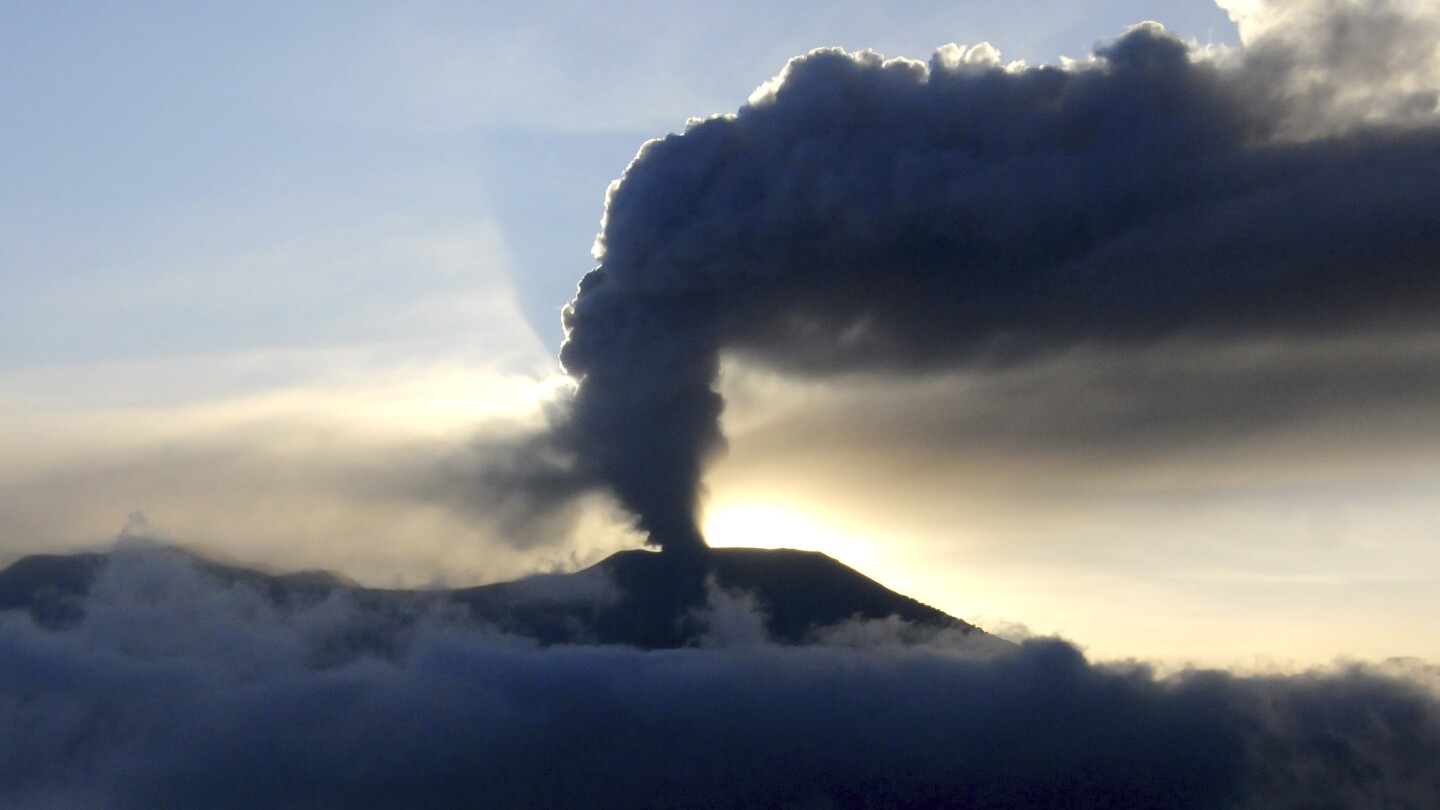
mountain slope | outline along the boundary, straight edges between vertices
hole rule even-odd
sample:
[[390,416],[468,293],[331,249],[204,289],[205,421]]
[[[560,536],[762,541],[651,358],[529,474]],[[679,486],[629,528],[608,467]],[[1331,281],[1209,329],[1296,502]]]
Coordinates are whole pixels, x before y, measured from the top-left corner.
[[157,548],[96,554],[37,555],[24,558],[0,572],[0,611],[28,611],[39,625],[56,630],[80,621],[95,587],[117,562],[150,555],[184,564],[218,587],[248,589],[281,611],[314,607],[329,599],[343,599],[366,617],[369,637],[352,640],[364,648],[386,649],[385,638],[428,616],[489,627],[547,644],[570,643],[623,644],[646,648],[671,648],[698,644],[707,630],[707,605],[716,591],[742,594],[753,602],[771,640],[794,645],[812,639],[815,633],[853,619],[876,620],[894,616],[913,625],[993,638],[964,622],[889,589],[822,553],[790,550],[712,549],[701,556],[683,557],[642,550],[621,551],[591,567],[575,573],[542,575],[512,581],[452,590],[367,589],[324,571],[275,574],[211,561],[177,549]]

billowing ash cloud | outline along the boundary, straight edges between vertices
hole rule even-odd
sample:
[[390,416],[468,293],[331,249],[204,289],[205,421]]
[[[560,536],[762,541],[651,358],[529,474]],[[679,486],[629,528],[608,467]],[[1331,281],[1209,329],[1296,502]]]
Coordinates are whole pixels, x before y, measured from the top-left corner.
[[1385,331],[1434,331],[1440,299],[1440,125],[1436,124],[1435,25],[1414,23],[1400,4],[1327,2],[1307,5],[1308,15],[1250,15],[1253,36],[1239,52],[1197,51],[1152,25],[1137,27],[1082,62],[1056,67],[1002,66],[992,48],[942,48],[927,64],[824,49],[794,60],[735,114],[692,122],[683,133],[647,143],[610,192],[594,268],[563,317],[568,337],[560,359],[579,385],[559,430],[577,456],[578,472],[611,488],[654,542],[666,548],[698,548],[702,472],[724,447],[716,382],[722,352],[797,374],[920,373],[1025,362],[1080,345],[1135,347],[1178,336],[1191,341],[1328,338]]
[[[242,585],[221,586],[172,557],[139,555],[111,563],[78,625],[59,632],[40,631],[18,612],[0,613],[0,804],[7,808],[495,807],[875,807],[1180,808],[1435,807],[1440,800],[1440,702],[1423,684],[1437,673],[1414,664],[1263,678],[1199,670],[1161,679],[1140,665],[1096,665],[1059,639],[1030,641],[1000,657],[975,657],[935,643],[906,644],[904,626],[878,622],[825,644],[791,648],[718,627],[713,647],[648,652],[624,647],[537,647],[525,640],[489,634],[445,616],[393,639],[385,656],[345,655],[346,640],[363,637],[372,649],[387,625],[340,601],[284,610]],[[744,626],[744,599],[729,600],[725,627]]]

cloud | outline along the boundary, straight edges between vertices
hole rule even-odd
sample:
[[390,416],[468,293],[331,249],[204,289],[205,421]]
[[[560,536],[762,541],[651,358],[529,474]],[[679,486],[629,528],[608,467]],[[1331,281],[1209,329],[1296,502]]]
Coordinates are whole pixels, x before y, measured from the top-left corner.
[[1249,84],[1248,90],[1284,110],[1285,130],[1298,137],[1340,133],[1365,125],[1433,126],[1440,99],[1440,6],[1430,0],[1303,0],[1299,2],[1272,2],[1249,0],[1221,0],[1220,4],[1238,24],[1245,47],[1243,80]]
[[[1364,336],[1357,340],[1169,341],[1147,347],[1077,349],[1010,368],[948,371],[912,379],[870,374],[799,378],[735,360],[721,374],[729,455],[706,476],[714,498],[706,514],[718,545],[746,544],[750,536],[823,550],[906,592],[962,617],[977,609],[1079,639],[1104,655],[1144,654],[1225,665],[1259,656],[1319,663],[1341,655],[1438,654],[1413,599],[1434,602],[1436,498],[1440,493],[1440,431],[1434,423],[1436,342]],[[790,510],[821,526],[843,527],[844,542],[777,524],[738,534],[724,519],[733,511],[766,506]]]
[[[1367,75],[1429,58],[1400,20],[1399,5],[1336,6],[1319,24],[1274,26],[1237,53],[1200,50],[1145,24],[1065,67],[1003,67],[989,51],[970,61],[943,49],[929,64],[825,49],[796,59],[735,114],[693,121],[684,133],[649,142],[610,191],[594,269],[566,312],[562,362],[579,384],[562,428],[581,469],[607,484],[655,543],[676,548],[696,546],[705,469],[726,449],[719,422],[725,403],[715,389],[722,354],[811,379],[861,374],[911,379],[944,372],[1014,370],[1077,351],[1137,353],[1175,340],[1207,352],[1277,341],[1305,356],[1312,342],[1352,341],[1376,348],[1395,334],[1419,335],[1410,345],[1432,346],[1440,302],[1440,245],[1428,233],[1440,203],[1440,126],[1422,88],[1401,104],[1342,109],[1345,120],[1317,120],[1315,99],[1342,99]],[[1216,370],[1231,397],[1247,401],[1247,420],[1264,426],[1309,414],[1264,396],[1317,383]],[[1359,42],[1338,42],[1366,53],[1354,66],[1308,44],[1361,27]],[[1400,373],[1380,373],[1378,396],[1426,398]],[[1142,437],[1185,428],[1184,412],[1172,412],[1159,424],[1138,426]],[[1152,396],[1176,398],[1161,379]],[[1341,374],[1364,368],[1363,361],[1340,364]],[[1242,389],[1258,377],[1272,390]],[[1432,366],[1433,352],[1411,362]]]
[[[902,627],[875,627],[818,645],[784,648],[742,633],[737,644],[651,652],[619,647],[542,647],[438,617],[400,639],[389,656],[327,656],[334,640],[367,625],[355,605],[326,602],[282,611],[241,586],[218,584],[172,557],[139,554],[107,571],[80,624],[64,632],[41,631],[13,612],[0,617],[0,797],[8,807],[491,806],[872,806],[1181,807],[1432,806],[1440,796],[1440,715],[1433,669],[1416,662],[1345,666],[1291,676],[1189,671],[1163,679],[1136,663],[1096,664],[1064,641],[1038,638],[1000,657],[974,657],[935,643],[899,643]],[[747,610],[735,596],[721,608],[735,618]]]
[[39,408],[21,401],[0,431],[4,460],[0,464],[0,555],[91,546],[113,538],[134,511],[145,514],[154,537],[175,539],[288,568],[340,568],[372,585],[469,584],[555,568],[572,568],[635,542],[611,506],[552,468],[541,447],[544,419],[540,405],[551,395],[552,383],[489,368],[442,364],[376,373],[366,370],[311,384],[211,402],[115,407],[79,402],[67,409]]
[[[1279,477],[1348,468],[1357,475],[1368,459],[1400,466],[1430,457],[1440,438],[1427,416],[1440,398],[1440,343],[1434,335],[1377,333],[1334,339],[1293,338],[1229,340],[1169,340],[1136,346],[1081,346],[1004,369],[962,369],[902,379],[892,375],[846,375],[835,378],[798,378],[738,360],[725,367],[720,387],[728,402],[725,423],[739,455],[831,454],[870,459],[874,463],[921,468],[970,463],[1021,467],[1056,484],[1080,465],[1091,482],[1112,480],[1128,471],[1189,457],[1198,478],[1205,475],[1203,456],[1246,460],[1242,471]],[[1292,467],[1297,455],[1310,458],[1309,473]]]

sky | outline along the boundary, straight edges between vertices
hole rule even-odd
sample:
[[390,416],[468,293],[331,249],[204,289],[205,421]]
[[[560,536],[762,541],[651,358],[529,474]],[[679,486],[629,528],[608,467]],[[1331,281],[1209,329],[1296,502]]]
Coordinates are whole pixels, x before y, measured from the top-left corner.
[[[583,565],[642,541],[625,512],[599,492],[557,500],[537,515],[496,488],[487,462],[542,426],[565,382],[560,373],[561,312],[590,268],[608,190],[647,140],[686,130],[688,119],[737,111],[793,57],[827,45],[925,61],[941,45],[991,43],[1003,63],[1081,60],[1140,21],[1155,20],[1199,51],[1239,47],[1243,34],[1225,10],[1207,2],[837,3],[670,5],[387,3],[108,6],[12,2],[0,11],[0,557],[108,546],[119,537],[160,537],[276,568],[331,568],[373,585],[470,584]],[[705,533],[712,544],[821,549],[897,590],[988,628],[1067,637],[1098,657],[1293,669],[1344,658],[1440,657],[1429,619],[1440,609],[1440,433],[1434,426],[1440,344],[1432,282],[1385,328],[1307,329],[1160,333],[1116,344],[1057,340],[1020,362],[975,366],[946,361],[903,376],[777,352],[772,343],[732,341],[718,357],[727,450],[706,472]],[[1433,129],[1433,110],[1382,105],[1381,88],[1411,98],[1435,87],[1433,24],[1390,61],[1362,58],[1389,41],[1345,43],[1331,62],[1278,35],[1299,64],[1342,90],[1285,120],[1280,142],[1343,139],[1356,121]],[[1365,142],[1337,158],[1333,181],[1287,203],[1299,207],[1399,148]],[[1366,212],[1344,209],[1255,251],[1293,249],[1288,239],[1341,240]],[[1233,3],[1249,41],[1305,27],[1258,4]],[[607,223],[606,262],[632,237]],[[1365,201],[1388,216],[1398,209],[1377,192]],[[1280,215],[1258,203],[1250,214],[1265,225]],[[1433,4],[1400,4],[1433,22]],[[1349,323],[1322,297],[1317,314]],[[1390,316],[1388,298],[1359,315]]]

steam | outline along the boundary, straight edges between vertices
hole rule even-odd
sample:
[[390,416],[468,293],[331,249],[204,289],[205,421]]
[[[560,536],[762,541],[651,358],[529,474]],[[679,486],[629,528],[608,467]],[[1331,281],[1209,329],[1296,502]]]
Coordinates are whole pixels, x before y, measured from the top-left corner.
[[830,49],[797,58],[735,114],[691,121],[684,132],[647,143],[609,193],[597,259],[564,314],[563,366],[578,384],[556,431],[575,456],[575,474],[611,489],[652,542],[671,552],[703,549],[699,520],[705,468],[725,451],[717,380],[722,352],[798,375],[916,374],[1023,363],[1081,345],[1142,347],[1176,335],[1195,340],[1315,339],[1398,330],[1433,331],[1440,300],[1440,117],[1436,116],[1435,25],[1407,24],[1419,7],[1387,2],[1324,2],[1289,16],[1249,10],[1246,48],[1237,52],[1201,51],[1149,24],[1138,26],[1083,61],[1056,67],[1003,66],[993,48],[946,46],[925,63]]

